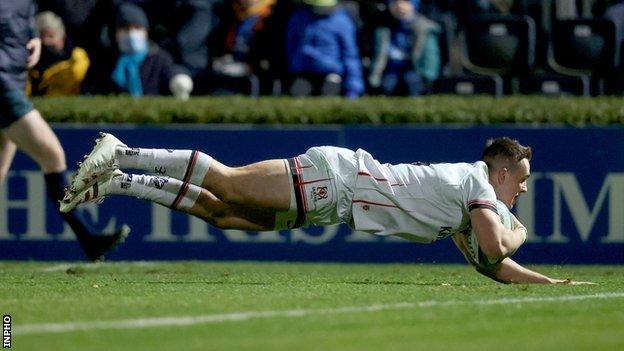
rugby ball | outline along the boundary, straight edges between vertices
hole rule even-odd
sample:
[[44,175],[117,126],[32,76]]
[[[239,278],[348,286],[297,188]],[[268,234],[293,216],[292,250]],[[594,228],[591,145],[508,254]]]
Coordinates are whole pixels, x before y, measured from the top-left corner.
[[[491,261],[484,255],[479,246],[476,235],[473,229],[471,229],[468,240],[468,251],[471,256],[477,263],[487,267],[496,265],[501,261]],[[508,229],[512,229],[513,223],[512,216],[513,216],[505,204],[498,200],[497,201],[497,211],[500,219],[503,225]]]

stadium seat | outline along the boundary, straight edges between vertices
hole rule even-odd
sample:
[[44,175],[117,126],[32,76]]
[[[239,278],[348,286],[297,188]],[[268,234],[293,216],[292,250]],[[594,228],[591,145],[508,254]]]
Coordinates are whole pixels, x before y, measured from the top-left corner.
[[624,95],[624,38],[620,38],[619,55],[619,62],[614,74],[609,76],[605,77],[605,92],[608,94],[620,95]]
[[462,95],[489,94],[498,97],[502,96],[503,92],[503,82],[501,77],[497,75],[483,76],[465,75],[467,76],[444,77],[434,81],[432,90],[434,94],[455,94]]
[[565,75],[577,77],[591,77],[596,83],[596,88],[592,91],[596,94],[603,93],[603,78],[613,75],[619,63],[619,49],[616,43],[616,28],[614,23],[608,20],[600,19],[573,19],[554,21],[548,53],[548,64],[555,72]]
[[479,74],[508,76],[524,74],[532,69],[535,59],[535,25],[533,19],[527,16],[479,16],[468,21],[465,31],[462,52],[462,62],[464,67],[470,71]]
[[533,75],[519,79],[519,93],[524,94],[534,94],[556,96],[570,95],[589,96],[589,78],[586,76],[577,77],[550,73],[549,74]]

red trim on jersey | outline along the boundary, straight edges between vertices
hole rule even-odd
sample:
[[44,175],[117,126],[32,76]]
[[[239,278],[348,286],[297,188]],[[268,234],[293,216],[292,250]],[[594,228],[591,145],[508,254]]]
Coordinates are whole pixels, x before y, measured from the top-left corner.
[[365,200],[353,200],[352,203],[362,203],[367,204],[380,206],[385,207],[398,208],[398,206],[394,205],[378,203]]
[[479,208],[486,208],[498,213],[496,203],[491,201],[492,200],[484,199],[474,199],[467,202],[468,210],[471,211],[474,209]]
[[[305,184],[304,181],[302,172],[297,172],[298,181],[297,185],[300,189],[301,195],[303,202],[304,209],[304,213],[307,213],[308,206],[307,205],[307,201],[304,184]],[[299,157],[294,158],[295,162],[295,166],[297,170],[301,170],[302,166],[300,162]]]
[[331,180],[331,178],[325,178],[321,179],[315,180],[304,182],[298,182],[297,185],[305,185],[320,182],[324,181]]
[[402,211],[409,212],[417,212],[414,210],[410,210],[404,209],[396,205],[386,204],[380,203],[364,200],[353,200],[352,203],[361,203],[365,204],[378,206],[382,207],[393,208],[401,209]]
[[382,181],[389,182],[389,180],[384,178],[379,178],[375,177],[371,174],[363,171],[359,171],[358,174],[358,175],[371,177],[372,178],[378,181]]
[[295,195],[297,216],[294,223],[291,228],[297,228],[302,226],[305,220],[305,215],[303,203],[303,195],[301,192],[301,188],[298,184],[300,180],[300,170],[296,168],[296,163],[295,158],[289,158],[287,160],[289,167],[291,178],[292,178],[294,195]]
[[[363,171],[359,171],[358,174],[358,175],[362,176],[366,176],[372,178],[377,181],[388,182],[389,182],[389,180],[384,178],[378,178],[368,173]],[[405,184],[397,183],[391,183],[393,184],[388,184],[392,187],[397,186],[401,186]]]
[[496,206],[496,203],[490,200],[486,199],[474,199],[467,202],[468,207],[469,206],[474,205],[489,205]]

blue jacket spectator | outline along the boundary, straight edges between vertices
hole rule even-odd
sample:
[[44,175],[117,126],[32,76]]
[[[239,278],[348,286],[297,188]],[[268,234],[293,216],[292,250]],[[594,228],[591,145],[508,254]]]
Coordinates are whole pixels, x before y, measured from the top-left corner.
[[389,7],[391,15],[388,25],[377,28],[375,34],[374,54],[369,75],[369,83],[372,88],[386,95],[402,95],[398,90],[404,85],[409,95],[413,96],[420,95],[426,92],[427,85],[439,77],[441,63],[440,50],[437,37],[440,31],[439,25],[415,11],[420,1],[413,2],[408,0],[389,0]]
[[361,62],[357,43],[355,23],[346,10],[338,6],[336,0],[303,0],[309,5],[294,12],[288,23],[287,28],[286,48],[290,76],[299,77],[312,75],[329,77],[329,81],[341,84],[342,92],[345,96],[352,98],[357,97],[363,93],[364,89]]

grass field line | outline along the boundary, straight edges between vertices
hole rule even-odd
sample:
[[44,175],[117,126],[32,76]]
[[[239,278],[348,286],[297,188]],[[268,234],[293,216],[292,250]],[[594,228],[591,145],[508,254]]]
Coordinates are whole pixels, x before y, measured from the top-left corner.
[[403,302],[391,304],[376,304],[365,306],[353,306],[333,307],[314,309],[301,309],[240,312],[191,316],[167,317],[156,317],[102,321],[88,321],[15,325],[13,329],[14,335],[61,333],[80,331],[115,329],[138,329],[156,327],[189,326],[200,324],[245,321],[253,319],[284,317],[303,317],[315,315],[331,315],[353,313],[362,313],[384,311],[459,305],[492,305],[521,304],[545,302],[561,302],[594,299],[601,299],[624,298],[624,292],[614,292],[585,295],[569,295],[546,297],[529,297],[507,298],[491,300],[473,300],[469,301],[457,300],[443,301],[435,300],[416,302]]

